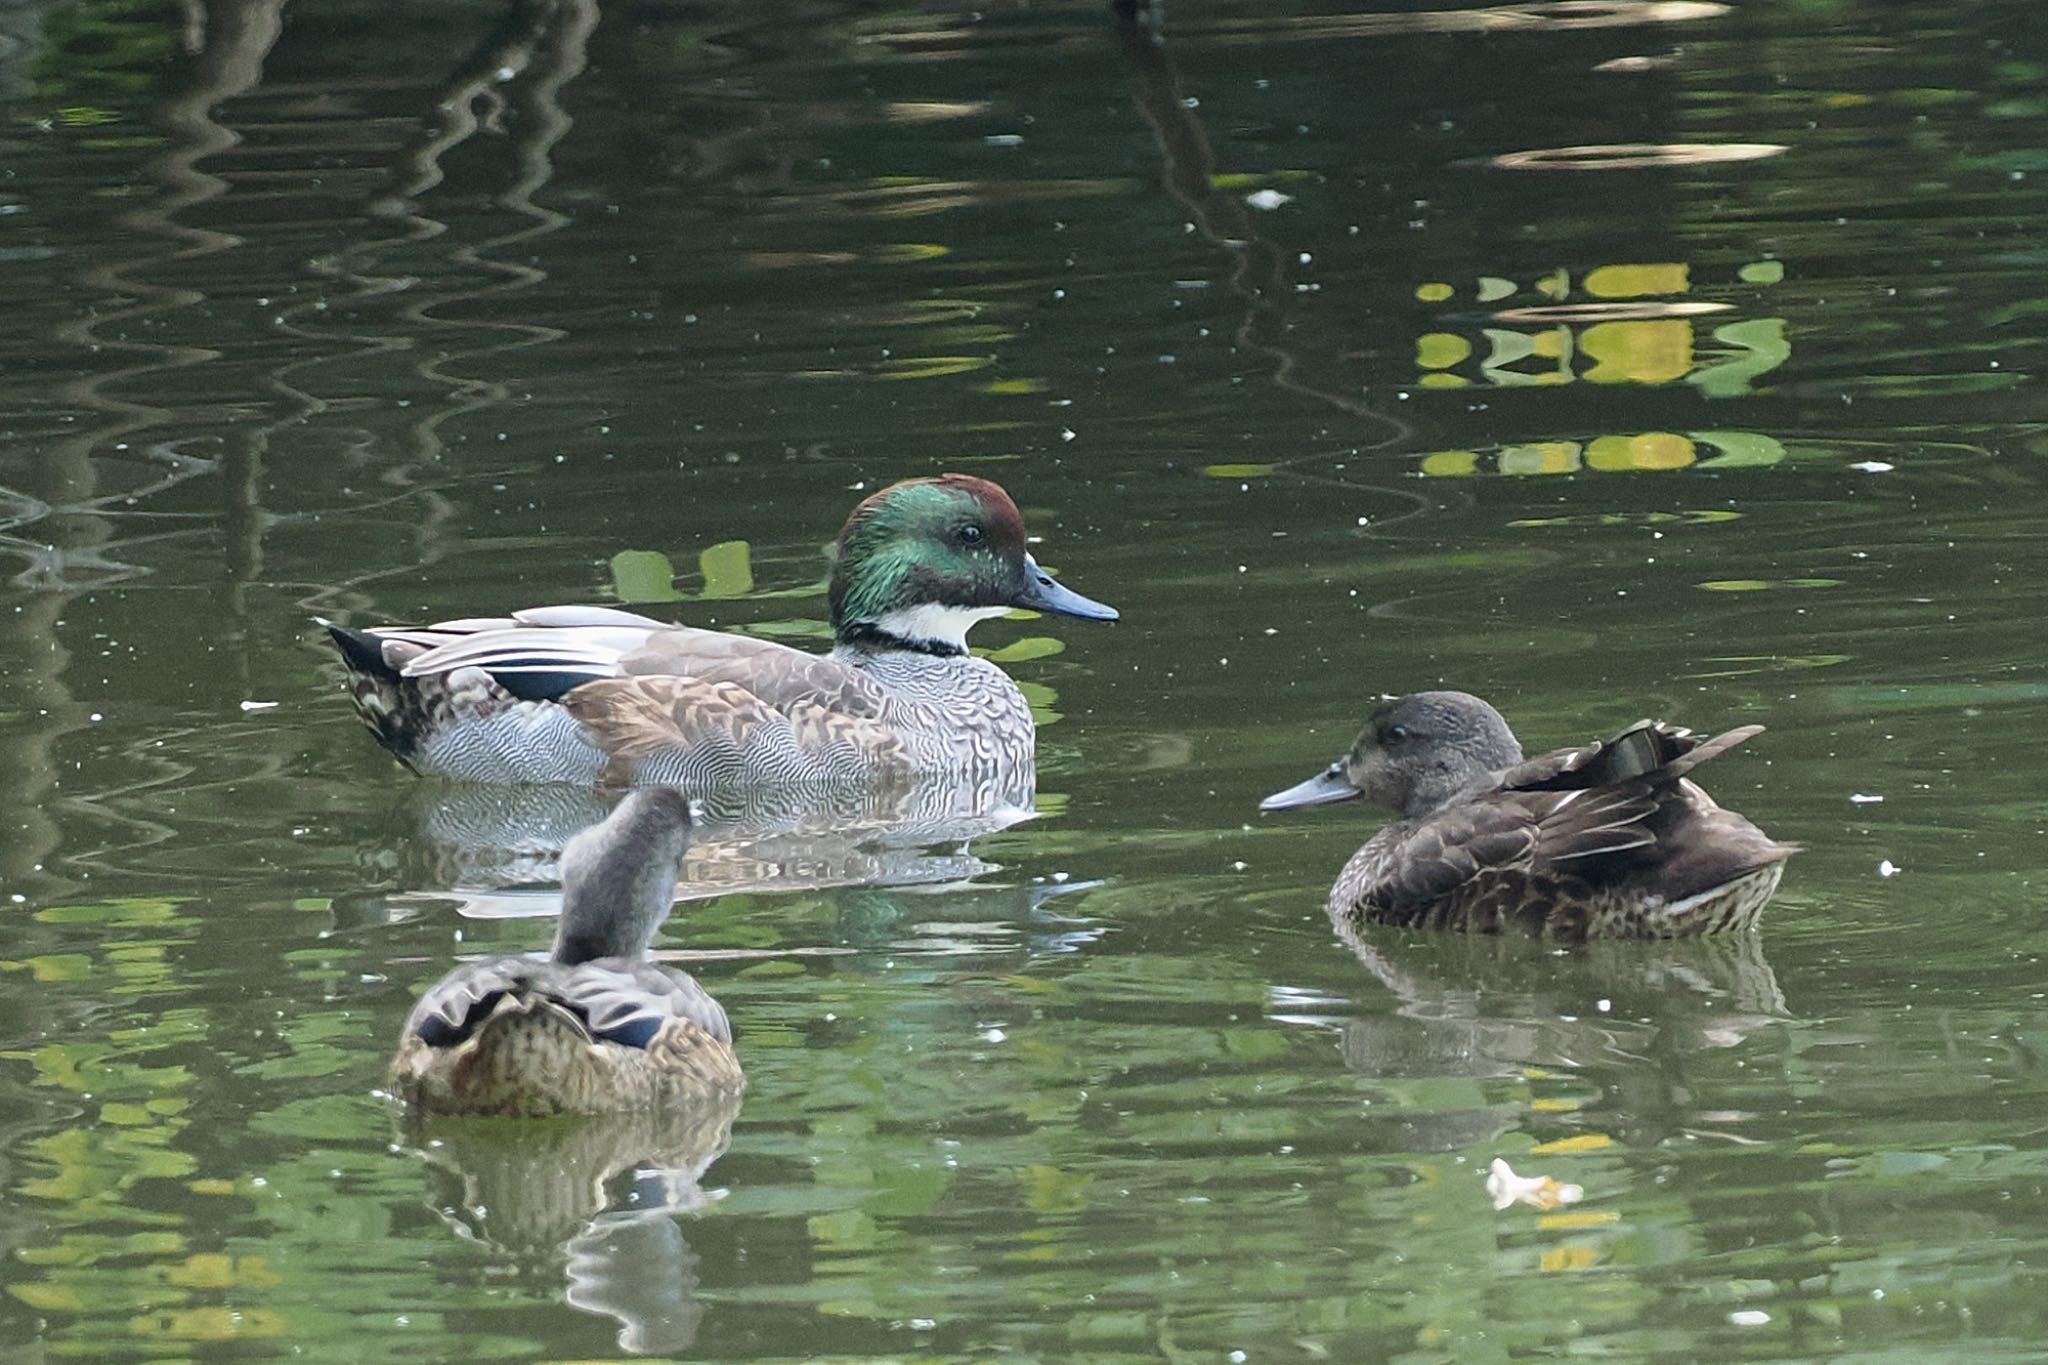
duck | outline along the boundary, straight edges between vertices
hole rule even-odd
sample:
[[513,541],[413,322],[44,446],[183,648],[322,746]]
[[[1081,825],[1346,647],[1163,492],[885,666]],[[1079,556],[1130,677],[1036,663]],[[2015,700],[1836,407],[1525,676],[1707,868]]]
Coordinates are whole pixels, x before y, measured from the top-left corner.
[[937,775],[992,782],[1033,769],[1036,727],[1021,689],[998,665],[969,653],[965,637],[975,622],[1020,608],[1095,621],[1117,621],[1117,610],[1066,587],[1041,569],[1028,547],[1022,516],[1004,488],[978,476],[952,473],[892,483],[857,504],[840,534],[827,592],[835,647],[823,656],[743,635],[669,624],[623,609],[599,606],[544,606],[511,615],[359,630],[322,620],[345,664],[355,709],[383,746],[414,771],[474,782],[679,786],[707,802],[728,789],[912,780]]
[[646,949],[669,912],[692,824],[689,799],[671,787],[633,790],[606,819],[575,836],[563,852],[564,908],[549,956],[506,955],[460,965],[422,995],[406,1020],[390,1073],[396,1094],[416,1113],[527,1117],[600,1114],[711,1103],[745,1086],[725,1009],[688,974],[647,960]]
[[1605,740],[1524,759],[1520,744],[1502,715],[1481,698],[1458,691],[1426,691],[1383,700],[1348,752],[1315,777],[1264,798],[1261,810],[1276,811],[1362,798],[1400,814],[1352,855],[1332,885],[1326,908],[1342,932],[1370,923],[1491,933],[1521,931],[1559,938],[1672,938],[1750,930],[1778,887],[1786,861],[1799,847],[1770,838],[1746,818],[1715,803],[1688,774],[1763,731],[1760,725],[1742,726],[1705,740],[1661,721],[1640,720]]

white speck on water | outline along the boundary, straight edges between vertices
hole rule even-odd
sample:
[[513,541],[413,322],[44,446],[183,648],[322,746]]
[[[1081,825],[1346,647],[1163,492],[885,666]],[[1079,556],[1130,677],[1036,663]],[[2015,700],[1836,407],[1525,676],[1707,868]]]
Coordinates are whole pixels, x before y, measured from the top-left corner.
[[1021,145],[1024,140],[1023,135],[1013,134],[997,134],[984,137],[985,144],[994,147],[1012,147]]
[[1236,1349],[1229,1352],[1227,1359],[1235,1365],[1240,1365],[1248,1359],[1247,1353],[1241,1349]]
[[1769,1323],[1771,1319],[1769,1314],[1761,1310],[1750,1309],[1733,1311],[1729,1315],[1729,1320],[1733,1325],[1746,1327],[1759,1326]]
[[1245,197],[1245,202],[1252,207],[1264,211],[1272,211],[1291,201],[1293,196],[1269,188],[1253,192]]
[[998,1027],[991,1027],[983,1032],[982,1036],[985,1041],[991,1043],[999,1043],[1005,1041],[1007,1035],[1004,1030]]
[[1874,460],[1867,460],[1851,464],[1849,468],[1860,472],[1871,473],[1878,473],[1891,472],[1896,468],[1892,463]]
[[1898,874],[1904,869],[1887,859],[1883,859],[1878,866],[1878,872],[1881,877],[1888,878]]
[[1854,793],[1849,798],[1852,803],[1859,804],[1871,804],[1882,803],[1885,799],[1883,795],[1877,794]]
[[1061,434],[1061,438],[1063,442],[1071,442],[1076,439],[1077,432],[1069,428],[1063,428]]
[[1248,865],[1245,861],[1237,860],[1232,863],[1233,870],[1242,871],[1246,869]]
[[1610,1012],[1612,1007],[1611,1000],[1606,998],[1602,998],[1595,1002],[1597,1011],[1603,1013]]
[[277,708],[282,703],[274,701],[245,700],[239,703],[239,709],[245,713]]

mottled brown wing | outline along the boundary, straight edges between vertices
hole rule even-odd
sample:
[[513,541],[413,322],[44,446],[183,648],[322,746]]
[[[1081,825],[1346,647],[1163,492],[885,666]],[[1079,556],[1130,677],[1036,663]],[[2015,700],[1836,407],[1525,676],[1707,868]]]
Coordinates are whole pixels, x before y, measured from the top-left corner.
[[847,717],[871,718],[881,716],[888,694],[865,674],[830,657],[805,653],[780,644],[722,632],[680,628],[661,632],[620,660],[620,671],[627,677],[677,676],[705,683],[736,683],[767,706],[785,711],[801,702]]
[[1469,893],[1476,882],[1512,869],[1527,869],[1536,848],[1538,825],[1518,801],[1491,801],[1458,806],[1405,827],[1392,827],[1378,838],[1392,837],[1385,848],[1381,874],[1365,896],[1380,918],[1397,923],[1416,923],[1428,919],[1441,902]]
[[752,689],[734,682],[659,675],[596,681],[577,687],[561,703],[592,734],[597,744],[612,756],[619,778],[630,780],[636,765],[658,754],[688,753],[707,779],[715,780],[723,769],[742,761],[741,756],[788,739],[794,757],[838,755],[861,760],[839,764],[851,770],[884,766],[901,754],[902,740],[877,719],[842,713],[803,696],[776,707]]
[[730,1043],[690,1019],[676,1018],[670,1020],[647,1046],[649,1060],[663,1078],[670,1096],[737,1092],[745,1086],[744,1076]]
[[1382,874],[1366,896],[1377,917],[1395,923],[1455,924],[1492,929],[1546,901],[1566,882],[1597,882],[1622,859],[1657,842],[1652,820],[1659,807],[1649,784],[1638,781],[1595,791],[1536,792],[1498,791],[1465,802],[1403,828],[1386,852]]

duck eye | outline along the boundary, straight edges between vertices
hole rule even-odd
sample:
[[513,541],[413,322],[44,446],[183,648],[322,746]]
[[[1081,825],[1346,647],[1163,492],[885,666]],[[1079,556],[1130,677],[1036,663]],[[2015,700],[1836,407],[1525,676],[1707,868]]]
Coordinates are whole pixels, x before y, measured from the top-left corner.
[[1398,743],[1408,739],[1410,733],[1406,726],[1397,724],[1388,728],[1387,737],[1389,741]]
[[958,535],[960,542],[966,545],[978,544],[983,538],[983,530],[978,524],[968,524],[960,528]]

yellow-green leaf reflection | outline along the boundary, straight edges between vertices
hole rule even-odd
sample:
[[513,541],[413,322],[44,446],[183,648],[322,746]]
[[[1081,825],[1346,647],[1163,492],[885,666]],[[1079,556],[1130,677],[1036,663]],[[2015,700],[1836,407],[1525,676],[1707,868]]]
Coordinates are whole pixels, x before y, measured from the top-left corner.
[[742,597],[753,591],[754,583],[748,542],[742,540],[731,540],[712,545],[699,553],[699,566],[704,582],[702,596],[707,599],[726,599]]
[[1775,588],[1813,589],[1839,586],[1842,580],[1812,577],[1808,578],[1764,579],[1760,578],[1736,578],[1705,581],[1697,585],[1706,590],[1720,592],[1745,592],[1762,591]]
[[674,588],[675,571],[669,558],[660,552],[649,550],[625,550],[614,554],[610,562],[613,594],[622,602],[629,604],[668,602],[682,600],[683,595]]
[[945,355],[937,356],[890,358],[874,368],[875,377],[891,380],[912,380],[945,377],[966,373],[985,368],[995,362],[992,355]]
[[984,656],[997,663],[1008,664],[1023,662],[1055,656],[1064,652],[1066,645],[1062,640],[1047,636],[1024,636]]

